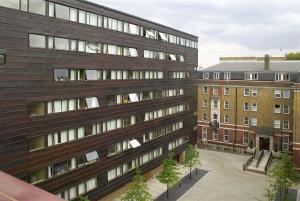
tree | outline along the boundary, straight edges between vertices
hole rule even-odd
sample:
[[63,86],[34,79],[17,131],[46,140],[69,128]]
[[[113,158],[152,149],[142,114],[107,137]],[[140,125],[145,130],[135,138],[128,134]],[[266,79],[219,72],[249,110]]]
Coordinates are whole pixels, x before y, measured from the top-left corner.
[[[191,171],[192,173],[192,168],[198,166],[196,165],[200,164],[200,162],[198,157],[198,153],[194,146],[192,145],[188,145],[188,146],[185,152],[184,166],[189,168],[190,172],[190,180],[192,176]],[[196,172],[197,174],[197,170],[196,168]]]
[[285,58],[288,60],[300,60],[300,52],[292,52],[285,54]]
[[270,187],[271,188],[267,189],[267,192],[265,196],[270,200],[275,198],[278,192],[279,192],[279,200],[282,201],[287,201],[288,199],[288,188],[291,187],[298,177],[297,173],[293,166],[291,158],[292,157],[287,154],[282,154],[281,158],[273,167],[269,172],[269,177],[270,175],[273,179],[272,183],[271,181],[270,183]]
[[167,200],[169,196],[169,188],[172,187],[178,183],[180,179],[180,174],[176,166],[176,162],[173,159],[173,154],[169,154],[168,158],[163,161],[163,166],[162,170],[158,176],[157,177],[158,180],[162,183],[167,185]]
[[88,196],[80,196],[80,201],[89,201]]
[[141,174],[140,170],[137,169],[135,177],[134,176],[133,181],[130,186],[124,197],[123,196],[122,201],[150,201],[152,200],[151,195],[147,186],[147,184],[144,178]]

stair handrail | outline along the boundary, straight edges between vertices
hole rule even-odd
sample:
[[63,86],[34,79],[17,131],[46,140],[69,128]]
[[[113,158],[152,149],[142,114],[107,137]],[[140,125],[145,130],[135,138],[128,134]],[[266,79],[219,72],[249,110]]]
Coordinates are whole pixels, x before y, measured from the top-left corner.
[[256,153],[256,148],[254,148],[254,151],[251,157],[247,160],[245,164],[243,164],[243,171],[247,168],[254,158]]
[[264,173],[267,174],[267,171],[271,163],[273,153],[272,150],[266,165],[264,169]]
[[260,162],[264,155],[264,150],[262,150],[262,151],[257,162],[256,167],[257,168]]

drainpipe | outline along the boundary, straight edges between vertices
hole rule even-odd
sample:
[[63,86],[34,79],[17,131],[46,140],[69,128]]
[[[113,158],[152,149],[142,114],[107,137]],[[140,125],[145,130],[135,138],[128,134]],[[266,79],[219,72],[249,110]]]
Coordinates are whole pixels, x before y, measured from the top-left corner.
[[237,87],[235,87],[235,127],[234,138],[233,149],[235,149],[236,140],[237,130],[237,104],[238,106],[237,101]]

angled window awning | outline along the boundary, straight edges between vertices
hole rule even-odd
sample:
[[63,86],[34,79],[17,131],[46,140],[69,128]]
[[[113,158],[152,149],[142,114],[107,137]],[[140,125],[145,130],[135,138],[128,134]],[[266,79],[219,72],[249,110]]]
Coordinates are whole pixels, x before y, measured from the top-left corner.
[[138,102],[139,100],[139,99],[136,93],[131,93],[133,94],[129,94],[130,101],[133,102]]
[[98,159],[98,155],[97,151],[91,151],[93,152],[86,153],[86,158],[88,162],[90,162]]
[[171,54],[169,55],[172,61],[176,61],[176,56],[173,54]]
[[165,33],[159,32],[159,34],[162,40],[167,41],[167,38]]
[[141,146],[141,145],[138,140],[134,139],[130,140],[129,142],[132,148],[136,148],[140,146]]

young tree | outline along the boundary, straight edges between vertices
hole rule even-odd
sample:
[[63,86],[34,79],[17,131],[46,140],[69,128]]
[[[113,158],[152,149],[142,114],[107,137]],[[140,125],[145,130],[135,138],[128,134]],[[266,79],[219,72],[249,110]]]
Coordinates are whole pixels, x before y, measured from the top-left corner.
[[[197,150],[195,148],[193,145],[188,145],[188,146],[185,152],[184,166],[189,168],[190,172],[190,180],[192,177],[192,168],[197,166],[199,163],[200,165],[200,163]],[[197,169],[196,170],[197,172]]]
[[173,159],[173,154],[169,154],[169,157],[163,161],[163,168],[159,175],[157,177],[158,180],[162,183],[167,185],[167,200],[169,197],[169,188],[172,187],[178,183],[180,179],[180,174],[176,166],[176,162]]
[[[270,183],[270,189],[267,189],[267,191],[266,195],[269,195],[269,197],[276,196],[278,191],[279,193],[280,201],[287,201],[288,199],[288,188],[291,187],[298,177],[297,173],[293,166],[292,161],[290,156],[286,154],[282,154],[281,158],[274,166],[270,171],[269,174],[273,179],[273,182]],[[282,194],[283,191],[283,196]]]
[[80,201],[89,201],[88,196],[80,196]]
[[147,186],[147,184],[144,178],[141,174],[140,170],[137,169],[136,174],[131,185],[126,193],[122,199],[122,201],[150,201],[152,200],[151,195]]

